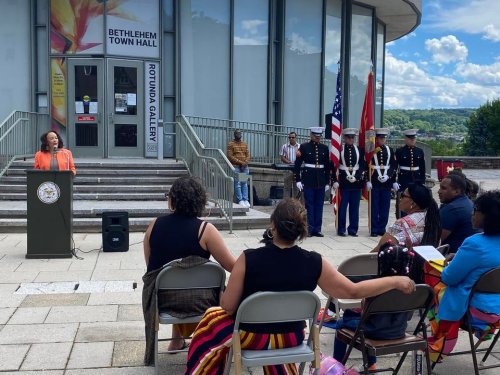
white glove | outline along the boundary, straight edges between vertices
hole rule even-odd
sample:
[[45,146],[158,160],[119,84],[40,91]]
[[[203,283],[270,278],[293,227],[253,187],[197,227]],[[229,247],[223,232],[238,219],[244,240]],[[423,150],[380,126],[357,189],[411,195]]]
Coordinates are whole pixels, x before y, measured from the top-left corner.
[[338,182],[334,182],[333,185],[333,189],[336,190],[338,189],[339,185],[339,183]]
[[372,183],[369,181],[366,182],[366,187],[367,191],[370,191],[372,188]]
[[331,187],[327,184],[326,186],[325,184],[325,192],[327,192],[330,188]]
[[393,190],[398,191],[400,189],[400,185],[396,182],[394,184],[393,182],[392,188]]
[[296,186],[299,191],[302,191],[303,190],[303,186],[302,182],[298,181],[297,183],[296,181]]

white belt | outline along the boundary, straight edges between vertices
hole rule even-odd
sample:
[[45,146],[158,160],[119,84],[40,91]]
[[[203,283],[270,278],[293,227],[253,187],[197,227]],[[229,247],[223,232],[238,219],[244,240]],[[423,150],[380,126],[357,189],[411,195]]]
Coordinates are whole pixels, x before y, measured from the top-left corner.
[[324,165],[320,164],[316,165],[318,164],[311,164],[305,163],[304,166],[308,168],[324,168]]
[[384,165],[378,166],[372,165],[371,164],[371,168],[375,170],[380,170],[389,169]]
[[409,171],[418,171],[419,169],[418,165],[417,167],[411,167],[403,166],[398,167],[402,170]]
[[347,167],[341,164],[340,163],[339,168],[340,170],[349,171],[357,171],[359,169],[359,165],[355,165],[354,167]]

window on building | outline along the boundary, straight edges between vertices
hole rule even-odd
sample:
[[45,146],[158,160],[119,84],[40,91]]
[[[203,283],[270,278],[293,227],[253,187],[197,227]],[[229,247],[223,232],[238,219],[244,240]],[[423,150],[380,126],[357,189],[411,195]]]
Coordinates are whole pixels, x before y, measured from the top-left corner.
[[382,23],[378,23],[377,26],[376,66],[375,83],[375,127],[383,127],[383,115],[382,117],[383,109],[383,93],[384,71],[384,67],[385,59],[384,61],[385,47],[384,43],[385,39],[385,27]]
[[324,69],[323,92],[323,104],[322,119],[324,115],[332,112],[336,91],[336,87],[338,67],[338,63],[341,58],[341,42],[342,6],[342,0],[328,0],[326,4],[326,25],[324,45],[325,53]]

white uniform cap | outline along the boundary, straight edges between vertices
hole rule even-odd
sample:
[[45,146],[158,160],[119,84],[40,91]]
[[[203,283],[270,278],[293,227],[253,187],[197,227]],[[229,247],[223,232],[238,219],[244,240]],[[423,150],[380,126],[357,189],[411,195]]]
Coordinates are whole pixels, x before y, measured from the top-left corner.
[[311,133],[315,135],[319,135],[319,136],[323,135],[323,131],[324,131],[323,127],[311,127],[310,130]]
[[407,137],[415,137],[417,134],[417,129],[409,129],[404,131],[403,130],[403,134]]
[[358,131],[357,129],[353,128],[345,128],[344,130],[343,128],[342,134],[345,135],[349,135],[353,136],[357,135]]
[[375,132],[377,136],[381,135],[382,136],[387,136],[389,133],[389,129],[387,128],[379,128],[375,129]]

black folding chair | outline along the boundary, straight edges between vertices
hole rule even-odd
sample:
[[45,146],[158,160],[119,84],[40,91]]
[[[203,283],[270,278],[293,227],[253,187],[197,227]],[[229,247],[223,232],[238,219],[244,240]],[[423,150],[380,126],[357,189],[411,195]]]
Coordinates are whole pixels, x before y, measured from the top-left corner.
[[[453,356],[465,354],[472,354],[474,373],[478,375],[481,370],[500,367],[500,362],[496,364],[486,366],[484,364],[498,341],[500,334],[500,330],[497,331],[489,347],[487,348],[478,349],[479,345],[485,341],[480,339],[474,344],[474,331],[471,324],[471,316],[470,309],[468,308],[465,316],[464,323],[461,327],[462,330],[466,330],[468,333],[471,350],[450,353],[448,356]],[[500,294],[500,268],[496,268],[489,271],[482,275],[472,288],[469,298],[469,307],[474,293],[479,293]],[[481,361],[481,366],[478,366],[477,357],[477,352],[486,352]]]
[[[431,374],[431,367],[427,342],[427,338],[425,318],[429,309],[433,302],[434,292],[430,286],[423,284],[418,284],[414,293],[409,294],[405,294],[398,290],[392,290],[373,298],[363,309],[360,323],[355,331],[345,328],[337,330],[336,338],[349,345],[343,360],[345,365],[354,347],[362,352],[363,360],[364,374],[392,371],[393,375],[398,373],[409,351],[421,350],[425,352],[427,371],[429,375]],[[383,313],[409,313],[417,310],[422,310],[423,312],[412,335],[407,333],[400,339],[376,340],[365,337],[364,331],[364,327],[370,316]],[[368,370],[368,355],[374,356],[390,354],[403,353],[398,363],[396,368],[390,368],[374,370]]]

